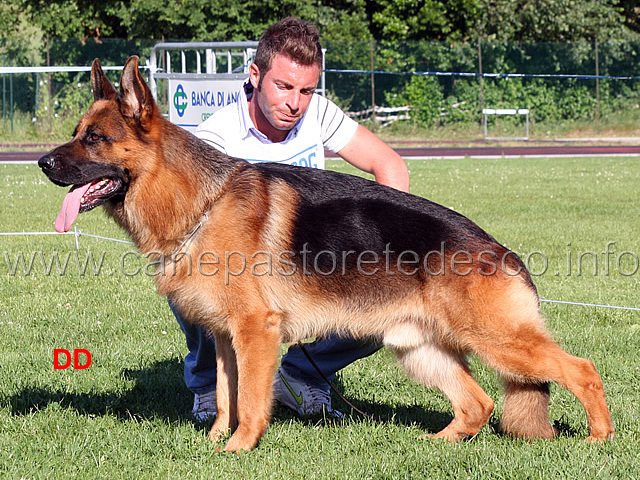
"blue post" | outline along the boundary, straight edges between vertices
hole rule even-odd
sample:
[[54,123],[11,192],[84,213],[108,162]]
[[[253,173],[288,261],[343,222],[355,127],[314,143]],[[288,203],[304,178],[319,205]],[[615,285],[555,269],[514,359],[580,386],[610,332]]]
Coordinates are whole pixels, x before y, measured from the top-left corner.
[[[6,119],[6,75],[4,74],[2,75],[3,85],[3,103],[2,101],[3,109],[3,120]],[[4,55],[2,60],[2,64],[3,68],[5,65],[5,61],[6,57]]]
[[11,129],[11,133],[13,136],[14,130],[14,111],[13,90],[13,74],[11,74],[9,78],[10,82],[10,107]]

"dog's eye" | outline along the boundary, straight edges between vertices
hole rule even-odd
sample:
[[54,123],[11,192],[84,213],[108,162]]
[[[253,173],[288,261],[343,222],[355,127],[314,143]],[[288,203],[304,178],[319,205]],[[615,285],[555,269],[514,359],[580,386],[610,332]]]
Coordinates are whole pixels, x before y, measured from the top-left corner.
[[86,140],[90,143],[97,143],[103,140],[105,138],[104,137],[96,133],[91,133],[87,135]]

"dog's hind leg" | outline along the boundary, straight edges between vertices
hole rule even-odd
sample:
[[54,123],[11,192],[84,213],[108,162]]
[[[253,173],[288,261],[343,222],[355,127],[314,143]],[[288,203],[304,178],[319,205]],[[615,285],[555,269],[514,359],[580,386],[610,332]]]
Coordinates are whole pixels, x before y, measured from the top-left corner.
[[400,362],[413,378],[427,386],[440,390],[452,404],[454,417],[450,424],[437,434],[428,436],[432,438],[441,438],[452,442],[456,442],[464,438],[476,435],[482,427],[488,422],[494,406],[493,402],[472,377],[462,355],[446,350],[441,346],[428,342],[416,347],[408,349],[393,348]]
[[[613,437],[614,432],[604,393],[602,382],[592,362],[570,355],[557,345],[545,331],[535,292],[515,279],[485,279],[484,285],[471,292],[474,326],[473,330],[467,330],[464,336],[465,343],[490,366],[498,371],[507,381],[504,427],[516,436],[535,437],[552,437],[552,430],[546,418],[547,400],[546,382],[554,381],[574,394],[584,407],[588,420],[590,432],[589,440],[604,440]],[[520,425],[520,422],[531,422],[532,426]]]
[[[572,356],[563,350],[543,333],[521,328],[511,332],[512,339],[502,348],[489,352],[479,353],[488,363],[499,371],[507,380],[507,386],[505,404],[505,419],[502,423],[507,433],[530,438],[553,436],[553,430],[543,420],[543,413],[546,409],[547,395],[544,389],[544,382],[554,381],[574,394],[584,407],[589,424],[590,434],[587,440],[604,440],[613,437],[614,431],[606,401],[601,379],[591,361]],[[536,392],[535,381],[543,385]],[[521,425],[520,422],[532,422],[529,426]],[[510,336],[508,332],[503,332],[505,336]]]
[[275,373],[281,339],[280,332],[280,315],[270,312],[258,312],[251,315],[246,316],[237,323],[232,334],[232,345],[235,352],[238,376],[237,389],[237,410],[238,426],[225,447],[225,451],[252,450],[267,430],[271,414],[273,378]]

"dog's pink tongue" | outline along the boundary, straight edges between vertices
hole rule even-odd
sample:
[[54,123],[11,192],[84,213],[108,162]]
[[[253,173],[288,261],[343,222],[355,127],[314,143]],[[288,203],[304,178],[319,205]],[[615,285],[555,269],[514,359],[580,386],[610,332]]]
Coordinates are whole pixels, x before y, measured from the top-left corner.
[[82,197],[92,185],[89,182],[89,184],[73,187],[66,196],[63,202],[63,204],[54,224],[56,231],[60,233],[67,232],[79,214],[80,206]]

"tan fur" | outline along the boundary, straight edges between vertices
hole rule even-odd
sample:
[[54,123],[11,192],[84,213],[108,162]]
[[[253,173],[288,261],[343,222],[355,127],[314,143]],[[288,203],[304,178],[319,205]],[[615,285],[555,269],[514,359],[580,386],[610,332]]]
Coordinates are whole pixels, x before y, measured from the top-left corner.
[[556,435],[548,419],[549,387],[548,383],[529,383],[513,381],[505,381],[505,397],[501,422],[502,431],[516,438],[552,438]]
[[[493,402],[473,379],[466,364],[465,355],[474,352],[505,379],[506,395],[503,428],[512,435],[530,438],[554,436],[548,418],[548,382],[553,381],[570,390],[581,401],[587,413],[592,440],[605,440],[614,434],[600,378],[590,362],[570,356],[550,339],[539,311],[537,294],[514,260],[494,270],[480,251],[487,245],[471,237],[467,246],[472,254],[464,272],[452,271],[451,257],[432,259],[429,269],[438,274],[403,275],[392,265],[392,272],[375,271],[384,264],[370,265],[367,275],[350,270],[334,276],[308,275],[287,265],[286,251],[292,243],[301,195],[283,179],[270,179],[241,163],[206,148],[187,133],[163,119],[138,72],[136,59],[131,59],[124,70],[119,98],[96,64],[92,72],[92,84],[101,94],[79,125],[75,139],[53,151],[47,159],[48,174],[61,183],[60,164],[90,160],[123,170],[130,176],[125,201],[106,203],[107,212],[131,235],[143,253],[149,253],[163,273],[156,276],[159,294],[168,296],[184,317],[202,326],[216,337],[218,376],[217,393],[218,415],[209,435],[213,442],[232,432],[225,451],[252,450],[267,430],[272,404],[272,385],[280,342],[335,333],[380,339],[395,352],[401,364],[419,383],[441,390],[452,403],[455,419],[434,437],[454,441],[477,434],[492,414]],[[113,143],[84,146],[83,133],[91,128],[107,131]],[[497,255],[508,251],[496,244],[489,245]],[[202,173],[209,168],[216,169],[215,175]]]

